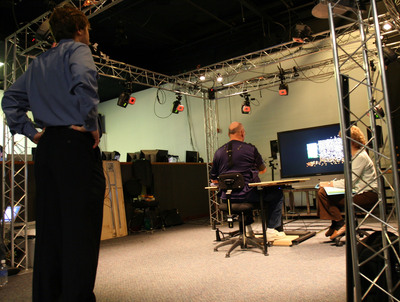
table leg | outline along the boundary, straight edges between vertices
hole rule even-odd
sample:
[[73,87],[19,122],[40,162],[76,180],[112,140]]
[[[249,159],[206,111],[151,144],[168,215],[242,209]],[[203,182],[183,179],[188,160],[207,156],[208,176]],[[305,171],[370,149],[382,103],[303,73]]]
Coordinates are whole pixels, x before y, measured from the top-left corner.
[[267,242],[266,229],[266,215],[264,207],[263,192],[263,188],[261,187],[257,187],[257,188],[259,192],[260,200],[260,204],[262,223],[263,241],[263,251],[265,256],[269,255],[268,254]]

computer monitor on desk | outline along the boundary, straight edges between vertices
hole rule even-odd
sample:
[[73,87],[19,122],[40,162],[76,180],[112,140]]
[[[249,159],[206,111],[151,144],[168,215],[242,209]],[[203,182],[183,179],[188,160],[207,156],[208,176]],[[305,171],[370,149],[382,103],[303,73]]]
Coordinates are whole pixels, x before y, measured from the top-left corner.
[[127,158],[126,162],[133,162],[135,160],[140,159],[141,153],[142,152],[130,152],[132,153],[127,153]]
[[140,158],[143,158],[148,160],[151,162],[168,162],[168,150],[161,150],[155,149],[157,150],[141,150],[141,153]]
[[117,151],[109,152],[111,151],[102,151],[102,160],[119,160],[120,158],[120,153]]
[[195,151],[186,151],[186,162],[195,162],[195,163],[199,162],[199,152]]

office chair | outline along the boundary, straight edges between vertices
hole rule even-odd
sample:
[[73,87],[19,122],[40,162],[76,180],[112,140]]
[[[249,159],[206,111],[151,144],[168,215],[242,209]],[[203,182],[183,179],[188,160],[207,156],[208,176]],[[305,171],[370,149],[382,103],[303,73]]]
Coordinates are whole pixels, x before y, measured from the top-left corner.
[[241,246],[242,250],[252,246],[261,249],[266,256],[266,252],[260,239],[251,237],[247,237],[246,232],[244,216],[246,212],[256,209],[257,204],[251,203],[231,203],[231,195],[233,191],[241,191],[245,185],[243,175],[239,173],[231,173],[220,175],[218,178],[219,189],[225,191],[226,195],[226,203],[221,203],[220,210],[227,212],[226,216],[229,228],[233,228],[234,221],[238,220],[240,224],[239,227],[239,237],[230,239],[219,244],[213,249],[217,252],[219,248],[226,245],[232,245],[225,256],[230,258],[230,254],[236,247]]

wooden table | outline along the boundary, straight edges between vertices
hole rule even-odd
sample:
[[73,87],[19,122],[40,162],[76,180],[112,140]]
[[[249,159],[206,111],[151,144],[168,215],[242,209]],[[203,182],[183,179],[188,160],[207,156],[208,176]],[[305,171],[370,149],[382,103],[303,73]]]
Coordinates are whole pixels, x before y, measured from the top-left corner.
[[[310,208],[310,204],[309,193],[316,192],[319,190],[317,189],[313,187],[314,188],[287,188],[283,189],[284,191],[289,193],[289,201],[290,211],[293,212],[295,211],[294,198],[294,192],[305,192],[306,194],[306,200],[307,214],[309,214],[311,213]],[[318,197],[316,193],[316,204],[318,204]]]
[[304,182],[311,179],[307,178],[294,178],[292,179],[285,179],[281,180],[267,181],[255,183],[248,183],[249,187],[256,187],[259,191],[260,199],[261,215],[262,219],[263,241],[264,254],[268,256],[267,249],[267,241],[266,230],[267,226],[266,217],[264,209],[263,196],[263,192],[262,194],[263,187],[268,187],[284,185],[288,185],[293,183]]

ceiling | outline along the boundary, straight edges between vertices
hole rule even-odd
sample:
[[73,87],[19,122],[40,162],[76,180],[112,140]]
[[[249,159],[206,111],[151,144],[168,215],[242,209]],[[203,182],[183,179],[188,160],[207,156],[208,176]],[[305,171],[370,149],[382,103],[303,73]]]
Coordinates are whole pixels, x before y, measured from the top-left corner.
[[[318,1],[298,0],[125,0],[90,19],[92,30],[90,34],[92,43],[98,43],[98,49],[112,59],[146,69],[168,75],[174,75],[217,63],[221,61],[279,44],[291,40],[295,34],[295,24],[308,24],[315,34],[328,29],[328,20],[313,18],[311,11]],[[0,5],[0,41],[24,25],[62,1],[17,0],[1,0]],[[123,88],[108,79],[100,79],[99,92],[102,101],[117,97]],[[137,86],[136,91],[145,88]]]

